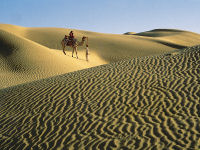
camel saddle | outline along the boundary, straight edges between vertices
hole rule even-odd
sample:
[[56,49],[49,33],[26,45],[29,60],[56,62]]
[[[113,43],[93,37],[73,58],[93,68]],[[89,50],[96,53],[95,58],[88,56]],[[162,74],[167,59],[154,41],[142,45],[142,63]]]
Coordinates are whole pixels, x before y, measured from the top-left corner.
[[69,46],[73,45],[74,42],[73,39],[69,40],[68,38],[68,41],[66,43],[67,46]]
[[65,38],[65,43],[68,47],[69,46],[73,45],[75,41],[74,40],[73,38]]

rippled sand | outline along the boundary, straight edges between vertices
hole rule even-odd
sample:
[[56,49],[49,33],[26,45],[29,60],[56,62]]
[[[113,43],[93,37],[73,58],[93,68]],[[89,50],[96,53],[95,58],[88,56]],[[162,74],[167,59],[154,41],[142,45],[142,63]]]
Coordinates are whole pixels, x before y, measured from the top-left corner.
[[109,64],[61,75],[54,77],[12,87],[0,90],[0,149],[100,149],[200,149],[200,55],[200,46],[195,46],[156,56],[150,56],[128,59]]

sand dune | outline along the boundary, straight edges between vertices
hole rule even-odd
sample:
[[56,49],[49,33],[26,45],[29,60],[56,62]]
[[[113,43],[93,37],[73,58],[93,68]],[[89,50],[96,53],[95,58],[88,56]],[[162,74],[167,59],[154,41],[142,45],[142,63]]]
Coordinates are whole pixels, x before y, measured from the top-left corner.
[[71,58],[71,50],[69,47],[66,52],[67,56],[63,55],[61,45],[60,43],[65,34],[69,33],[71,29],[57,28],[29,28],[5,24],[0,24],[0,63],[2,64],[0,67],[0,88],[3,88],[23,83],[41,79],[61,74],[75,71],[83,69],[108,63],[111,63],[126,59],[134,58],[140,56],[156,55],[174,51],[176,49],[182,48],[193,45],[200,44],[200,35],[185,31],[158,30],[150,31],[151,35],[150,36],[149,32],[131,35],[107,34],[98,33],[86,31],[74,30],[76,37],[80,40],[82,36],[88,36],[90,49],[89,62],[85,62],[85,47],[79,47],[79,60]]
[[200,99],[200,46],[196,46],[190,48],[156,56],[149,56],[124,60],[109,64],[70,73],[21,85],[0,90],[0,149],[94,149],[200,149],[200,107],[199,103]]
[[157,42],[165,45],[173,47],[178,49],[183,48],[189,46],[197,45],[200,39],[199,34],[194,33],[187,31],[171,29],[154,29],[156,30],[147,31],[149,32],[144,32],[136,34],[134,35],[138,35],[146,38],[147,37],[152,38],[152,40],[158,39],[157,40]]
[[71,57],[71,53],[67,53],[67,56],[63,54],[63,52],[55,49],[51,49],[35,42],[23,37],[20,29],[21,35],[13,32],[8,32],[4,30],[0,30],[0,64],[1,62],[0,71],[1,71],[0,76],[0,88],[4,88],[10,86],[16,85],[18,84],[49,77],[61,74],[87,68],[107,63],[99,57],[95,52],[92,53],[92,57],[89,62],[85,62],[85,52],[79,52],[79,60]]

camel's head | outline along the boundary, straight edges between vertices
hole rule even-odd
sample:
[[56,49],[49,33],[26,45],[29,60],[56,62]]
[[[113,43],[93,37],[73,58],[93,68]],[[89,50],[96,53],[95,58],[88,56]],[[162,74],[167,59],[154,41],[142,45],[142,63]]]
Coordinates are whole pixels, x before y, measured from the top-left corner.
[[83,36],[82,39],[84,42],[87,37]]

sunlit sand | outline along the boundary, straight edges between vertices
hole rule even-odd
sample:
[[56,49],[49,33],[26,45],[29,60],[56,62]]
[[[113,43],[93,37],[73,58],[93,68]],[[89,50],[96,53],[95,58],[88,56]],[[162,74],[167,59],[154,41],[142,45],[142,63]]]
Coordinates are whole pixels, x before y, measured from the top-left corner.
[[0,134],[0,149],[105,149],[200,149],[200,107],[199,103],[200,99],[200,45],[200,35],[195,33],[180,30],[164,29],[159,29],[140,33],[128,32],[125,34],[106,34],[87,31],[74,30],[76,38],[80,39],[84,35],[89,37],[89,61],[86,61],[85,46],[78,49],[79,60],[71,56],[72,50],[68,47],[64,56],[60,43],[65,34],[69,33],[70,29],[58,28],[28,28],[17,26],[1,24],[0,29]]

